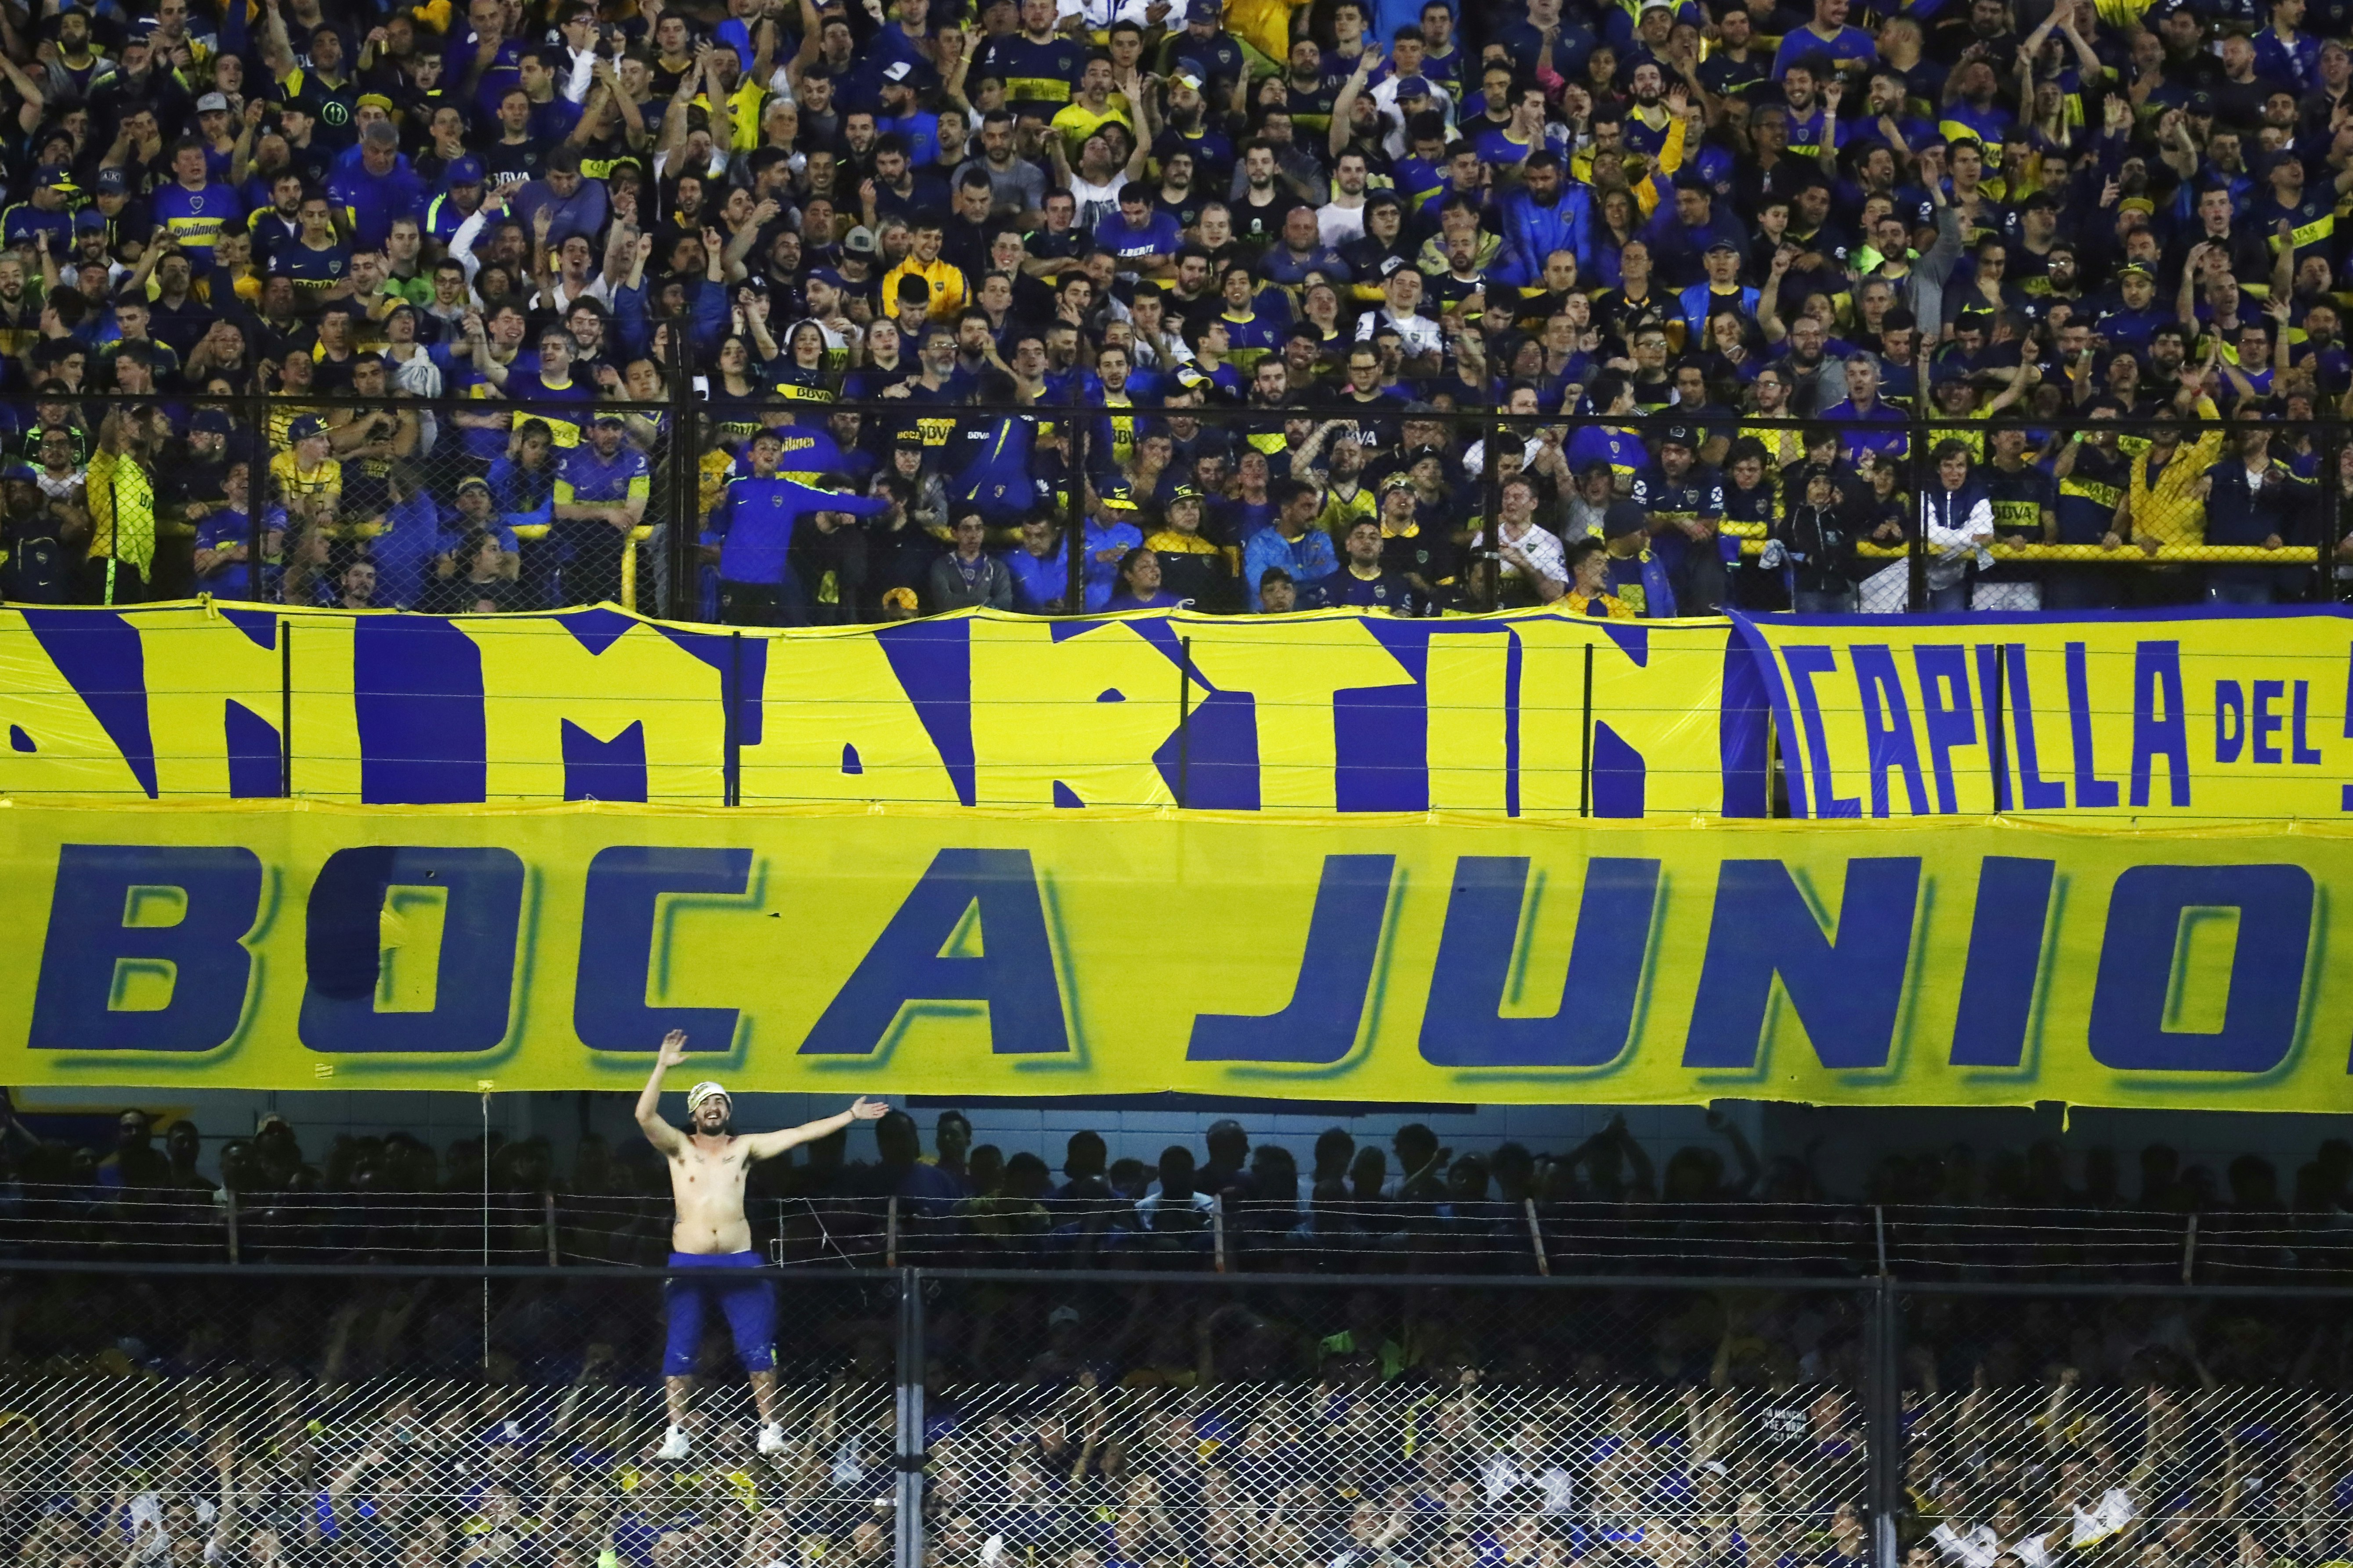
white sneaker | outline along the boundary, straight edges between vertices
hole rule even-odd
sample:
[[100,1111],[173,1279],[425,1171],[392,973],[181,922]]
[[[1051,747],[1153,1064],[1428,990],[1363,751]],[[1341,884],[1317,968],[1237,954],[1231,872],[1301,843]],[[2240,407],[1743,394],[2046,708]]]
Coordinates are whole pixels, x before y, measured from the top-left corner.
[[786,1451],[786,1444],[785,1435],[780,1424],[769,1423],[761,1427],[757,1444],[757,1453],[765,1456],[780,1456]]
[[664,1460],[683,1460],[689,1457],[691,1446],[689,1436],[681,1427],[674,1426],[668,1428],[666,1438],[656,1453],[656,1458]]

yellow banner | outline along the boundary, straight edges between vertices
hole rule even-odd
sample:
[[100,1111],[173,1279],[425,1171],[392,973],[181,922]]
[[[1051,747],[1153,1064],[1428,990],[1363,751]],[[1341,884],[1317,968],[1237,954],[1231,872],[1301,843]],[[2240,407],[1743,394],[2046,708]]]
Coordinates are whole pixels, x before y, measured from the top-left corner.
[[[536,616],[456,617],[173,605],[129,610],[0,608],[0,793],[74,793],[153,799],[296,797],[386,805],[583,800],[695,805],[867,802],[1055,808],[1171,805],[1236,811],[1464,811],[1518,816],[1764,815],[1762,690],[1725,621],[1614,625],[1543,612],[1423,621],[1338,612],[1276,620],[1157,612],[1061,620],[971,612],[884,627],[746,633],[653,623],[606,607]],[[1727,672],[1753,699],[1724,700]]]
[[2089,833],[2014,824],[1525,824],[1478,816],[811,807],[698,811],[587,805],[506,810],[95,802],[0,809],[0,909],[21,955],[0,972],[0,1081],[35,1085],[623,1089],[640,1083],[664,1031],[688,1029],[698,1076],[749,1089],[1021,1096],[1158,1092],[1400,1101],[1691,1102],[1727,1096],[1839,1102],[2352,1109],[2353,930],[2327,924],[2328,887],[2353,896],[2353,834],[2333,828]]
[[2338,610],[2083,618],[1983,615],[1896,617],[1735,617],[1766,668],[1793,816],[1878,818],[2063,813],[2069,821],[2341,819],[2353,805],[2353,722],[2348,709],[2353,620]]

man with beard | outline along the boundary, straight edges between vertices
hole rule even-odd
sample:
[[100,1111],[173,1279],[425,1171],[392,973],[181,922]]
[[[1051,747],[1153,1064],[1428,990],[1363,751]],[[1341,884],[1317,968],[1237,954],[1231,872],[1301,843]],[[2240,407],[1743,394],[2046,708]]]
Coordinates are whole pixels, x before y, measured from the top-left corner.
[[142,601],[153,565],[157,531],[154,462],[160,430],[168,430],[157,410],[142,405],[128,409],[110,408],[100,426],[97,453],[92,456],[86,480],[86,506],[91,522],[84,572],[86,599],[104,606]]
[[787,1130],[744,1136],[731,1131],[731,1098],[717,1082],[699,1082],[688,1094],[689,1131],[683,1133],[659,1114],[662,1079],[668,1069],[686,1062],[686,1033],[673,1029],[663,1038],[654,1068],[634,1109],[637,1124],[668,1163],[675,1207],[670,1267],[676,1272],[664,1287],[669,1331],[664,1364],[668,1433],[656,1457],[673,1461],[687,1458],[691,1449],[685,1425],[705,1309],[714,1304],[724,1312],[741,1361],[748,1372],[761,1424],[758,1448],[763,1455],[782,1455],[786,1440],[776,1409],[775,1301],[765,1279],[729,1279],[725,1271],[761,1267],[743,1204],[750,1165],[886,1113],[887,1104],[860,1098],[844,1111]]
[[1238,198],[1229,205],[1234,236],[1253,255],[1271,245],[1281,234],[1287,213],[1299,198],[1295,192],[1278,189],[1276,151],[1261,137],[1245,144],[1242,156],[1241,177],[1243,187]]
[[1591,261],[1589,195],[1585,187],[1567,188],[1560,159],[1549,151],[1541,151],[1526,158],[1520,184],[1504,195],[1498,205],[1506,244],[1505,258],[1497,270],[1507,280],[1524,285],[1535,279],[1546,256],[1562,248],[1577,257],[1581,268]]
[[1230,191],[1236,152],[1231,140],[1212,122],[1202,79],[1181,70],[1167,81],[1166,122],[1152,149],[1153,157],[1165,167],[1179,153],[1191,156],[1195,188],[1208,192]]
[[955,173],[959,183],[968,171],[978,170],[987,175],[990,189],[990,211],[993,217],[1018,221],[1024,227],[1034,228],[1043,226],[1046,188],[1045,173],[1033,163],[1017,155],[1013,115],[1006,110],[991,110],[982,119],[979,154],[967,159]]

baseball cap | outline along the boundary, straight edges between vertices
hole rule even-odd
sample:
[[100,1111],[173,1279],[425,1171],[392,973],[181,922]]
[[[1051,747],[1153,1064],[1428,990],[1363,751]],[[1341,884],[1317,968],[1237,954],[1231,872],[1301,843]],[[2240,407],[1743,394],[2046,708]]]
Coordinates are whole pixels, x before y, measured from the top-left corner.
[[66,190],[76,189],[69,169],[62,166],[49,165],[37,170],[34,182],[36,187]]
[[1400,100],[1413,98],[1431,96],[1430,84],[1424,77],[1417,75],[1398,79],[1396,95]]
[[1196,74],[1188,70],[1180,70],[1174,75],[1171,81],[1176,85],[1180,85],[1190,90],[1200,91],[1203,86],[1202,79]]
[[836,269],[829,268],[819,268],[810,270],[808,280],[814,282],[821,282],[839,291],[848,289],[846,281]]
[[1654,10],[1666,10],[1672,12],[1676,9],[1675,0],[1645,0],[1641,8],[1642,15]]
[[216,409],[206,409],[195,412],[191,421],[191,432],[227,435],[233,432],[232,422],[225,412]]
[[692,1114],[703,1101],[715,1098],[725,1100],[731,1098],[722,1085],[714,1080],[704,1080],[694,1085],[688,1093],[687,1103],[689,1113]]
[[219,92],[207,92],[197,99],[195,108],[197,112],[227,112],[230,107],[225,95]]
[[100,169],[93,182],[94,193],[101,195],[127,194],[127,181],[123,171],[118,168]]
[[873,231],[862,226],[850,228],[841,242],[845,256],[864,259],[871,257],[879,250],[878,242]]
[[323,421],[316,416],[306,415],[298,417],[291,422],[289,430],[289,440],[299,441],[323,436],[326,432]]
[[1187,19],[1188,23],[1214,23],[1219,19],[1221,13],[1220,0],[1189,0],[1187,9]]
[[456,493],[461,495],[470,489],[480,489],[486,495],[490,493],[490,488],[486,479],[479,477],[470,477],[460,480],[456,488]]
[[14,480],[25,482],[36,482],[36,476],[32,467],[22,461],[11,461],[0,467],[0,480]]
[[1677,445],[1688,448],[1695,448],[1697,442],[1694,433],[1690,426],[1679,424],[1669,426],[1662,435],[1662,445],[1669,444]]
[[104,214],[92,207],[84,207],[75,215],[74,225],[77,232],[103,232],[107,226],[107,219]]
[[452,160],[444,170],[446,183],[454,185],[483,183],[484,175],[483,165],[480,160],[470,155]]
[[1614,538],[1646,531],[1648,525],[1647,514],[1640,505],[1630,501],[1616,501],[1608,508],[1604,515],[1603,531],[1606,537]]
[[596,426],[610,425],[618,427],[625,427],[626,422],[624,416],[619,412],[608,409],[598,412],[592,422]]
[[1187,500],[1199,501],[1203,499],[1201,491],[1196,487],[1191,485],[1179,485],[1168,496],[1168,504],[1172,505],[1178,501]]
[[2137,262],[2128,261],[2117,268],[2117,274],[2119,278],[2128,274],[2135,274],[2144,277],[2154,277],[2152,270],[2147,265]]
[[902,60],[892,63],[883,70],[882,75],[885,79],[893,83],[902,83],[912,76],[912,66]]
[[1719,251],[1725,251],[1738,254],[1741,248],[1736,243],[1726,237],[1719,237],[1706,247],[1706,252],[1711,254]]
[[2211,93],[2204,89],[2190,93],[2187,105],[2187,112],[2191,115],[2211,117],[2215,111],[2214,100]]

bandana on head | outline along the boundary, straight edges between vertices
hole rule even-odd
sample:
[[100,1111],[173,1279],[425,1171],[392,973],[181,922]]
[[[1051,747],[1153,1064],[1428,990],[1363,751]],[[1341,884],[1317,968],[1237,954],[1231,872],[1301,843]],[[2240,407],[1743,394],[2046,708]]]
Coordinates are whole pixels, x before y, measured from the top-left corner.
[[696,1084],[688,1093],[687,1105],[690,1115],[694,1114],[704,1101],[714,1098],[724,1100],[730,1099],[727,1092],[720,1083],[711,1080],[705,1080]]

